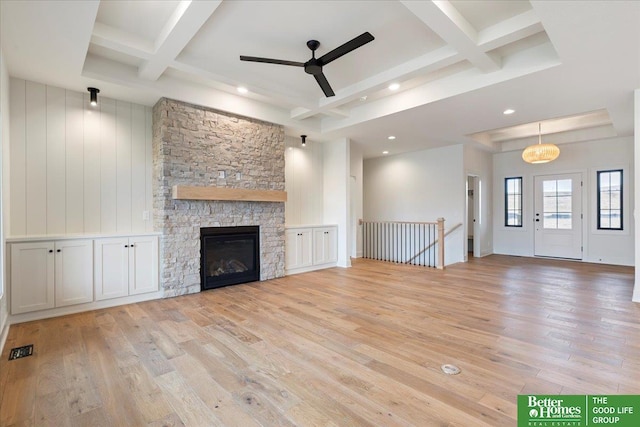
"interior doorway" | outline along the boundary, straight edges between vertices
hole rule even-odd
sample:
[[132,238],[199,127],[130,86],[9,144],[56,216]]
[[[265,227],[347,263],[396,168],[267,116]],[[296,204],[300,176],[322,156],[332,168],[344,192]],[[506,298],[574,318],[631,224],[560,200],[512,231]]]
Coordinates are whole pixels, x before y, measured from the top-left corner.
[[479,176],[468,174],[466,184],[466,214],[465,229],[466,241],[464,258],[466,262],[471,257],[479,257],[481,245],[480,224],[480,210],[482,194],[481,193],[481,184]]
[[534,255],[539,256],[575,259],[582,259],[582,234],[583,230],[582,209],[582,173],[565,174],[534,176]]

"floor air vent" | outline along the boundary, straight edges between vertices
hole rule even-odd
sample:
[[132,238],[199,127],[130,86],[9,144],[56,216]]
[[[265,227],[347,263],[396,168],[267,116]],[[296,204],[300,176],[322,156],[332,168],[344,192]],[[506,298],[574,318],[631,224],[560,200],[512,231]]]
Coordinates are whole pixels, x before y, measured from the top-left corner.
[[13,360],[25,357],[30,356],[33,354],[33,344],[29,344],[31,345],[28,345],[11,349],[9,357],[9,360]]

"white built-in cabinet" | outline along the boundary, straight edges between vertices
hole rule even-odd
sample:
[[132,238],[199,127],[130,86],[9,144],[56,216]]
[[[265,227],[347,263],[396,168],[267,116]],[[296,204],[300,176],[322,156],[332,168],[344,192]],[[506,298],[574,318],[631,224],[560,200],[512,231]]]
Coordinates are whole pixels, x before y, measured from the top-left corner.
[[126,298],[158,291],[158,235],[142,235],[118,237],[78,239],[63,238],[48,240],[39,240],[35,238],[10,239],[10,306],[12,315],[21,315],[46,311],[53,313],[70,312],[62,308],[84,304],[85,309],[97,308],[96,303],[106,299],[124,298],[122,303],[130,302]]
[[64,241],[50,241],[15,243],[11,244],[11,308],[12,314],[17,314],[89,302],[93,301],[93,265],[92,240],[66,240]]
[[285,246],[286,260],[285,264],[287,270],[297,269],[299,268],[308,267],[312,265],[313,234],[311,229],[299,228],[287,229],[285,233]]
[[285,264],[286,274],[293,274],[336,266],[337,259],[337,226],[329,225],[330,226],[294,226],[286,227],[285,236],[285,242],[286,262]]
[[154,235],[144,237],[124,237],[95,239],[95,290],[96,300],[101,300],[158,291],[158,240]]

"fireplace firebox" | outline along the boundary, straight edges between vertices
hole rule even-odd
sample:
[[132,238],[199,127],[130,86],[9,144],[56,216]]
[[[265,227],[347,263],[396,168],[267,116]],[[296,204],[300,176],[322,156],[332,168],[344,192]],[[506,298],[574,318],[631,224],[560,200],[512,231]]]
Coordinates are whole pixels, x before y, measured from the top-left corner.
[[239,226],[235,227],[213,227],[201,228],[201,291],[225,286],[256,281],[260,280],[259,233],[259,226]]

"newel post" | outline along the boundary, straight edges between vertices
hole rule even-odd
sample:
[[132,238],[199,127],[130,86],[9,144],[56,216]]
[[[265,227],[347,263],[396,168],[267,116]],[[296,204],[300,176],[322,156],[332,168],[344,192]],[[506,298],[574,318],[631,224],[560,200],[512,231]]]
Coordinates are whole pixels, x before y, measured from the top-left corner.
[[438,269],[444,269],[445,261],[444,263],[445,245],[444,218],[437,218],[438,238],[438,243],[439,241],[438,248],[439,250],[437,266]]

